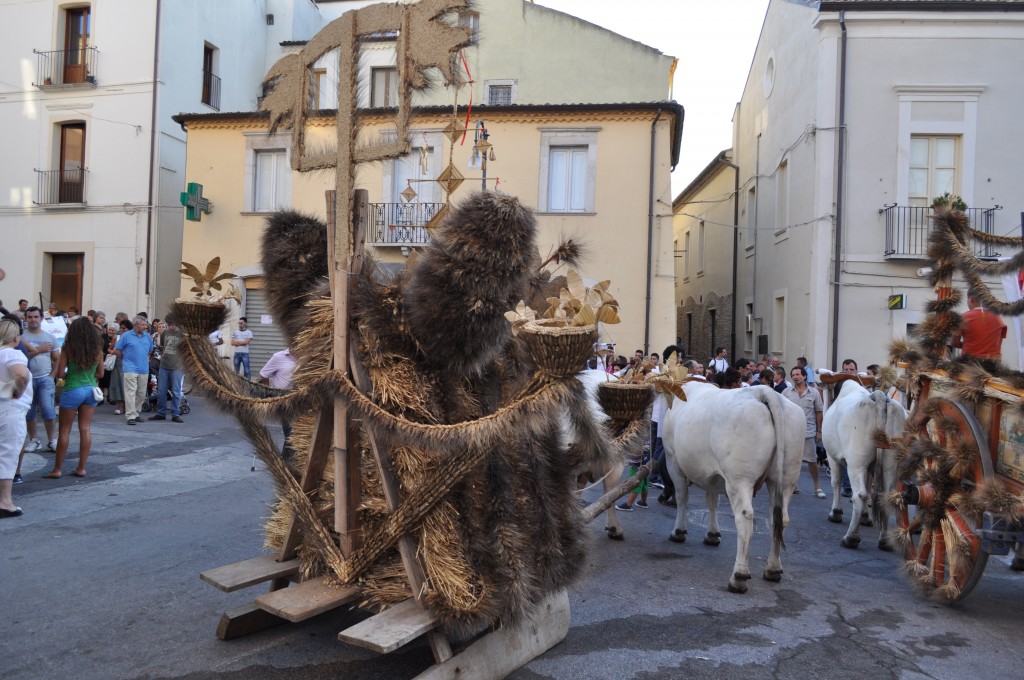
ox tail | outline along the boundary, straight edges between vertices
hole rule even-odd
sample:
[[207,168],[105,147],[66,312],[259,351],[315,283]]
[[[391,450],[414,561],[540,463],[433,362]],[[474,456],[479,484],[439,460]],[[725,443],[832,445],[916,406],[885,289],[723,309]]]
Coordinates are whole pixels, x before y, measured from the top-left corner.
[[785,548],[783,535],[784,527],[783,521],[786,448],[785,433],[785,422],[783,410],[779,402],[780,395],[771,390],[759,390],[758,397],[768,408],[776,436],[776,443],[772,460],[769,466],[772,470],[775,482],[771,487],[770,496],[772,519],[773,539],[781,549]]
[[871,517],[876,527],[884,527],[886,516],[884,504],[890,501],[879,491],[883,486],[881,477],[885,470],[883,458],[885,454],[884,450],[876,445],[882,443],[891,436],[889,418],[889,408],[890,398],[881,391],[874,391],[870,395],[876,409],[876,429],[874,435],[876,446],[873,461],[869,469],[873,478],[871,497]]

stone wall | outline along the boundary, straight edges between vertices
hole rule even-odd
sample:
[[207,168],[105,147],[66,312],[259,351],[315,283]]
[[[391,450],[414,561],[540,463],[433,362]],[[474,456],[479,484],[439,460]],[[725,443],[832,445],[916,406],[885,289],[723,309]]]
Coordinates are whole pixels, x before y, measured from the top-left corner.
[[735,355],[734,349],[731,345],[732,323],[732,295],[721,297],[712,291],[700,301],[688,296],[677,309],[677,335],[686,351],[687,358],[694,358],[701,362],[705,362],[714,355],[715,346],[726,346],[730,363]]

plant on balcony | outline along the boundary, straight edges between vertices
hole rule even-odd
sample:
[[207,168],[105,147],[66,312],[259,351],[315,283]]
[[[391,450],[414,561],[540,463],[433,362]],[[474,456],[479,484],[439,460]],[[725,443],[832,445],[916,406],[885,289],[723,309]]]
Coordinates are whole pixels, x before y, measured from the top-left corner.
[[52,79],[53,78],[47,77],[44,80],[44,85],[46,86],[50,86],[53,84]]
[[934,209],[947,208],[961,212],[967,210],[967,203],[958,195],[945,192],[944,194],[933,199],[931,206]]

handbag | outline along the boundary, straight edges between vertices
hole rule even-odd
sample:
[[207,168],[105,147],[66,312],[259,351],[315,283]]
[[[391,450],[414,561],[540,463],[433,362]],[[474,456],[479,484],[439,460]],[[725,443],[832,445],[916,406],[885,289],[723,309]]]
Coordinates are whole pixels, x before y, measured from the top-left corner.
[[108,354],[105,358],[103,363],[105,371],[111,371],[115,368],[117,356],[113,354]]
[[102,390],[96,386],[92,386],[92,392],[94,399],[97,403],[101,403],[104,398]]

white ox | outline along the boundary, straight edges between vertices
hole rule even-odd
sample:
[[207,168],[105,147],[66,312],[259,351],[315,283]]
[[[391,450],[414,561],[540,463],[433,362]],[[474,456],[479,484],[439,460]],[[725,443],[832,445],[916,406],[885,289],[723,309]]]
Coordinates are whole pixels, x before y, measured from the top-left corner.
[[902,433],[908,412],[902,405],[878,391],[871,392],[855,382],[848,380],[842,384],[839,395],[826,411],[823,420],[823,441],[827,454],[831,471],[833,499],[829,520],[836,523],[842,523],[843,511],[839,506],[840,498],[841,465],[846,466],[853,494],[853,511],[849,526],[841,542],[842,547],[857,548],[861,540],[859,525],[871,526],[867,511],[869,475],[873,474],[875,482],[872,506],[880,531],[878,548],[889,551],[893,549],[887,535],[888,524],[887,497],[896,486],[897,462],[892,449],[877,449],[875,434],[881,429],[889,438]]
[[763,577],[769,581],[780,581],[783,573],[780,556],[784,528],[789,522],[788,505],[800,473],[803,443],[806,425],[802,409],[766,386],[728,390],[694,380],[683,385],[687,401],[674,400],[662,421],[664,431],[662,436],[668,470],[677,491],[677,517],[670,539],[676,542],[685,542],[688,493],[687,484],[691,482],[706,492],[710,521],[704,544],[718,545],[720,541],[716,512],[719,494],[726,493],[731,506],[737,530],[737,549],[735,563],[728,587],[730,592],[743,593],[751,576],[748,564],[749,543],[754,531],[753,496],[763,483],[767,485],[771,508],[769,519],[772,542]]

